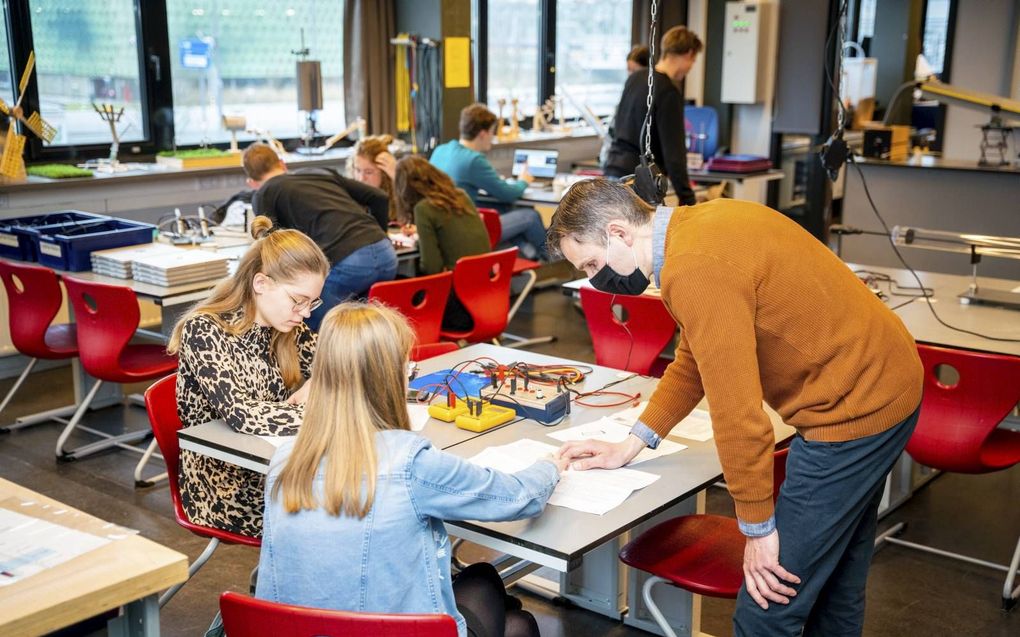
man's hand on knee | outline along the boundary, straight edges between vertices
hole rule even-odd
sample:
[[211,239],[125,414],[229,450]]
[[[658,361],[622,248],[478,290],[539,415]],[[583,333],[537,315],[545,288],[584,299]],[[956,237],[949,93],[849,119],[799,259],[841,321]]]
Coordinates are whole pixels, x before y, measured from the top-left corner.
[[767,609],[769,601],[788,605],[790,597],[796,596],[796,591],[787,584],[800,584],[800,578],[789,572],[779,564],[779,533],[774,530],[770,534],[760,537],[746,537],[743,567],[745,582],[748,593],[761,608]]

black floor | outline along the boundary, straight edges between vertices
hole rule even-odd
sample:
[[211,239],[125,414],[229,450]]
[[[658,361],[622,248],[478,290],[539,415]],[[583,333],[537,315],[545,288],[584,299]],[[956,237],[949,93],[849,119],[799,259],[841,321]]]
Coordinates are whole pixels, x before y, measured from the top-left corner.
[[[866,635],[882,636],[929,635],[1020,636],[1020,608],[1008,614],[999,611],[1003,577],[995,571],[889,545],[876,554],[869,581]],[[46,424],[0,436],[0,476],[103,518],[138,530],[145,536],[196,558],[206,543],[175,525],[166,486],[134,490],[132,474],[139,455],[121,450],[62,465],[54,461],[53,447],[60,428],[55,424]],[[1020,472],[1020,468],[983,476],[946,475],[935,480],[900,509],[879,523],[882,528],[899,521],[909,522],[905,537],[1003,564],[1008,562],[1020,532]],[[224,590],[244,591],[258,555],[250,548],[224,546],[161,612],[164,636],[200,636],[216,611],[218,594]],[[533,350],[582,361],[595,361],[582,316],[555,287],[534,294],[510,327],[512,332],[522,335],[556,334],[558,341]],[[647,634],[597,615],[524,594],[525,605],[536,615],[545,637],[595,635],[627,636]],[[70,370],[63,368],[34,374],[0,419],[6,423],[19,416],[72,401]],[[141,407],[113,407],[90,414],[89,422],[95,427],[140,429],[148,426]],[[731,600],[704,600],[702,631],[720,637],[730,634]],[[732,515],[732,505],[723,489],[709,490],[708,511]],[[13,381],[0,381],[0,393],[5,393]]]

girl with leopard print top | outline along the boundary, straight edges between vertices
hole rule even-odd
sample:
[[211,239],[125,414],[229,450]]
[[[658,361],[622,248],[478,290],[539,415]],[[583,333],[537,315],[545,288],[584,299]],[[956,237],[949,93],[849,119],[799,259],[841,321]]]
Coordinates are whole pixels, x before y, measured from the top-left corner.
[[[185,428],[220,418],[236,431],[249,434],[294,435],[301,422],[317,337],[303,322],[321,302],[319,296],[330,265],[314,241],[297,230],[272,230],[272,222],[266,217],[256,217],[251,228],[256,240],[243,257],[234,276],[219,283],[208,299],[194,307],[175,327],[168,349],[179,357],[176,399],[179,417]],[[186,450],[181,450],[179,472],[181,499],[191,521],[248,536],[261,537],[264,477],[253,471]]]

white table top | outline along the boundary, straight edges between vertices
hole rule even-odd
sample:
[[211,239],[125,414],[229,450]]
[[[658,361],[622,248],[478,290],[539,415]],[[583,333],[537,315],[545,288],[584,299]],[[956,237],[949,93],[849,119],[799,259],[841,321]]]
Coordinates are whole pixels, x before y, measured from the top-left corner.
[[[678,453],[642,463],[636,468],[663,476],[654,484],[631,495],[624,504],[601,517],[555,506],[548,507],[540,517],[529,520],[503,523],[447,522],[448,526],[455,535],[562,572],[577,566],[585,553],[698,492],[721,478],[722,472],[713,441],[699,442],[676,438],[689,448]],[[547,427],[531,420],[519,420],[481,434],[462,431],[447,423],[431,420],[422,433],[440,447],[461,457],[471,457],[489,446],[505,444],[524,437],[556,445],[560,444],[545,434],[592,421],[608,414],[612,410],[572,405],[572,412],[559,426]],[[273,448],[263,440],[230,431],[224,424],[214,422],[182,430],[179,435],[182,449],[187,449],[265,471]],[[519,361],[566,364],[571,362],[529,352],[483,344],[479,344],[421,363],[423,373],[449,367],[454,363],[482,356],[491,357],[503,363]],[[647,399],[658,380],[590,365],[593,369],[580,390],[589,391],[626,376],[634,376],[613,388],[627,392],[641,391],[641,400]],[[777,440],[793,435],[793,429],[782,423],[777,414],[766,409],[775,426]]]

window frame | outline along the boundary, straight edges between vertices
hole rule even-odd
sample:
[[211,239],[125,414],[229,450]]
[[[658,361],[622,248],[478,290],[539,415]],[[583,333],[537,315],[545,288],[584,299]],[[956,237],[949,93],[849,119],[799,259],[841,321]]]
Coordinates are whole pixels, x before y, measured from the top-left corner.
[[[139,94],[141,102],[143,139],[135,142],[121,142],[119,154],[121,161],[147,161],[163,150],[199,148],[201,143],[174,145],[175,134],[173,117],[157,117],[159,113],[173,112],[173,91],[170,44],[166,3],[162,1],[133,0],[134,17],[138,36],[136,53],[139,67]],[[10,56],[15,91],[18,76],[34,46],[32,27],[30,0],[0,0],[7,5],[7,29],[10,51],[1,52]],[[111,143],[102,143],[67,145],[45,145],[30,132],[27,137],[24,159],[29,163],[83,161],[89,159],[108,157]],[[25,91],[23,106],[31,113],[39,108],[38,82],[34,73]],[[279,138],[286,148],[296,147],[301,141],[300,137]],[[231,143],[227,140],[206,145],[211,148],[228,149]]]

